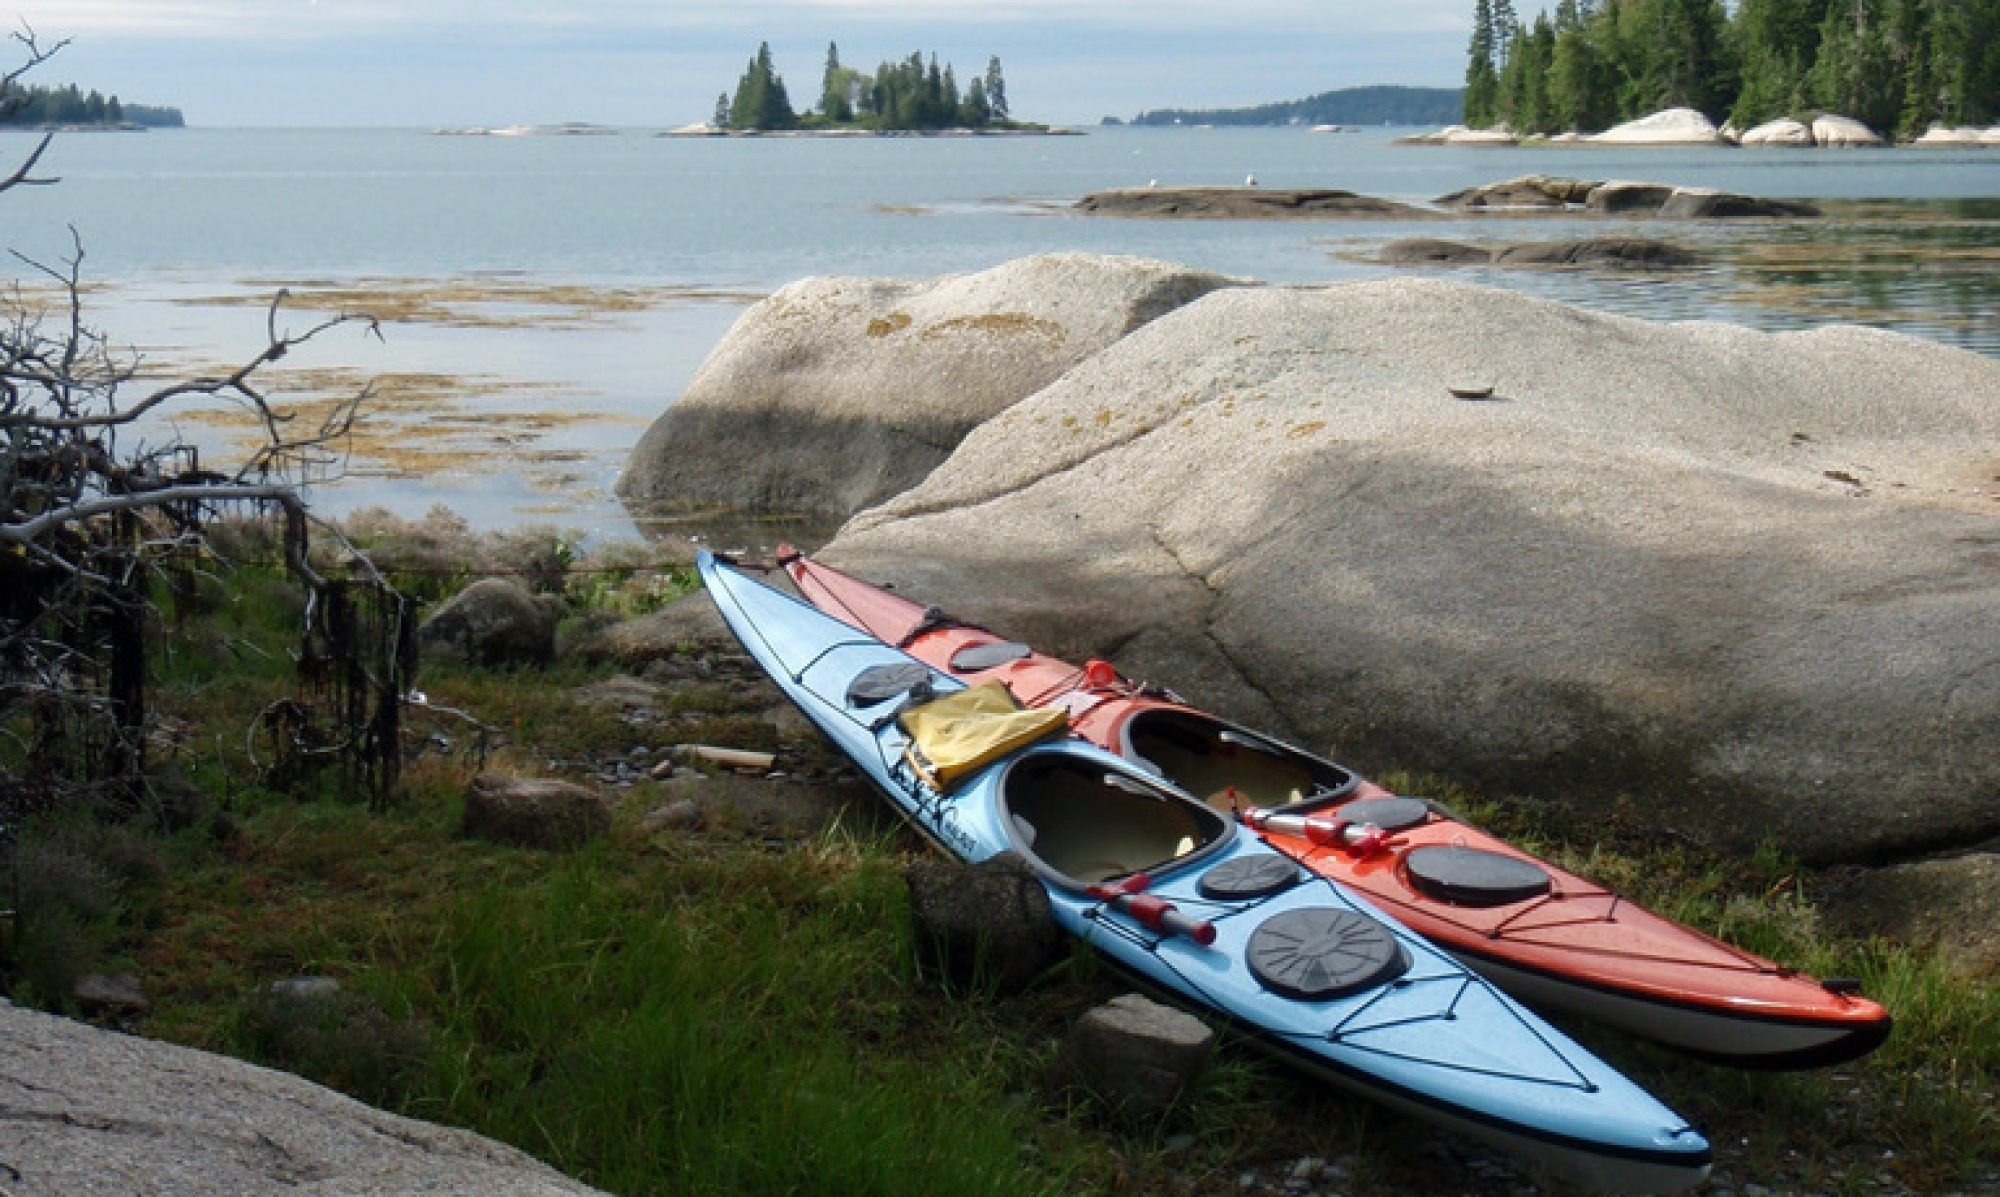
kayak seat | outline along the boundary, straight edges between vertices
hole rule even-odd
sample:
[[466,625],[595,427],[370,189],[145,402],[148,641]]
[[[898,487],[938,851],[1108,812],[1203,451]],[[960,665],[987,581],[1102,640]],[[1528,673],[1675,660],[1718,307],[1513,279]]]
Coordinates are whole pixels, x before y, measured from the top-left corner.
[[1052,753],[1027,756],[1009,768],[1002,794],[1015,847],[1056,873],[1081,885],[1103,882],[1176,861],[1220,840],[1229,831],[1227,820],[1203,806],[1087,759]]
[[1125,729],[1125,757],[1148,762],[1181,789],[1207,798],[1211,805],[1227,811],[1232,789],[1239,804],[1276,809],[1352,787],[1353,776],[1340,768],[1191,711],[1152,709],[1135,714]]

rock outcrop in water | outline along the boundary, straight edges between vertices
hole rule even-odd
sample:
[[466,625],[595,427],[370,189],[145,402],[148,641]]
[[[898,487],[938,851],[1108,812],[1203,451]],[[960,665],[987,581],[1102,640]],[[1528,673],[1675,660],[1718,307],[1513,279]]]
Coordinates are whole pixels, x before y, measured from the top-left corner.
[[1056,254],[1020,259],[977,274],[928,279],[812,278],[790,285],[749,309],[710,355],[682,397],[661,415],[636,448],[616,489],[637,514],[668,514],[725,506],[765,511],[846,514],[913,486],[950,453],[967,431],[1134,329],[1230,281],[1216,274],[1144,259],[1082,254]]
[[[824,555],[966,617],[1069,655],[1099,654],[1237,718],[1283,732],[1363,766],[1431,769],[1486,787],[1580,800],[1629,800],[1646,819],[1739,848],[1768,839],[1811,860],[1869,860],[2000,835],[2000,667],[1991,630],[2000,622],[2000,458],[2000,361],[1902,336],[1852,327],[1773,335],[1719,324],[1662,324],[1596,314],[1511,293],[1423,279],[1304,289],[1226,288],[1136,330],[978,428],[922,485],[854,518]],[[1448,392],[1473,377],[1496,385],[1492,401],[1462,402]]]
[[1434,218],[1436,214],[1407,204],[1335,189],[1265,189],[1246,187],[1206,187],[1132,188],[1093,192],[1080,199],[1075,208],[1085,214],[1142,218],[1299,220],[1330,219],[1383,219],[1418,220]]
[[1563,177],[1530,175],[1469,188],[1442,196],[1435,201],[1441,207],[1475,213],[1491,211],[1565,212],[1670,219],[1744,218],[1810,218],[1820,216],[1819,208],[1805,201],[1751,197],[1712,189],[1623,180],[1595,181]]
[[206,1197],[295,1192],[368,1197],[600,1197],[599,1191],[576,1182],[508,1146],[464,1132],[385,1113],[302,1079],[202,1052],[106,1031],[0,1002],[0,1187],[13,1194],[112,1197],[146,1194]]

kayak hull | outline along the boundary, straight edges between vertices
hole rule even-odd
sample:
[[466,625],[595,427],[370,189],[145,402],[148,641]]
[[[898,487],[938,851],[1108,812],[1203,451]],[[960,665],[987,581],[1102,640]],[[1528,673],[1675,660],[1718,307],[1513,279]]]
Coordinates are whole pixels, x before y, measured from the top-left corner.
[[[1513,1151],[1577,1183],[1629,1192],[1669,1192],[1698,1183],[1710,1166],[1709,1144],[1684,1120],[1448,954],[1414,936],[1361,897],[1311,870],[1191,797],[1150,778],[1111,753],[1070,736],[1039,740],[971,774],[946,794],[926,785],[905,760],[906,736],[887,705],[851,705],[852,680],[872,666],[907,663],[910,657],[702,554],[699,569],[728,625],[791,700],[929,841],[968,862],[1016,851],[1037,870],[1058,924],[1135,982],[1186,1007],[1226,1021],[1266,1050],[1362,1095]],[[1251,964],[1299,920],[1330,920],[1389,941],[1382,972],[1347,990],[1287,989]],[[1099,803],[1138,804],[1149,821],[1183,820],[1200,832],[1143,869],[1145,896],[1205,926],[1209,942],[1150,925],[1100,887],[1131,883],[1130,860],[1092,866]],[[1220,892],[1213,883],[1224,873],[1276,869],[1295,874],[1290,883],[1249,898]],[[932,669],[930,689],[948,695],[963,684]]]
[[[1364,856],[1273,830],[1265,838],[1323,875],[1350,886],[1395,919],[1521,997],[1545,1008],[1587,1017],[1706,1059],[1743,1067],[1794,1068],[1824,1066],[1861,1056],[1885,1041],[1892,1021],[1881,1005],[1674,922],[1467,824],[1434,804],[1427,804],[1420,823],[1395,829],[1394,849]],[[961,623],[804,556],[785,554],[786,569],[804,597],[838,619],[962,680],[1000,680],[1023,704],[1065,707],[1076,733],[1218,803],[1239,797],[1251,805],[1338,819],[1395,796],[1334,762],[1193,708],[1174,695],[1123,679],[1101,661],[1082,667],[1006,642],[986,629]],[[1517,901],[1482,904],[1442,897],[1414,883],[1407,866],[1419,848],[1438,854],[1454,848],[1540,875],[1546,886]]]

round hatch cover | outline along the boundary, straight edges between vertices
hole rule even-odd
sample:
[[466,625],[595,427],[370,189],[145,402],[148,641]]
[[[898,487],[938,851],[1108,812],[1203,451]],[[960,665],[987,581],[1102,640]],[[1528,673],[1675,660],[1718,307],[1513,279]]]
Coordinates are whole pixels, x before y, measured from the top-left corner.
[[926,666],[912,660],[895,663],[872,666],[859,672],[851,681],[846,696],[848,705],[858,707],[882,702],[928,684],[930,672]]
[[1008,641],[995,641],[965,647],[954,654],[950,661],[950,668],[957,672],[978,672],[1022,659],[1030,655],[1032,650],[1025,644]]
[[1403,859],[1412,885],[1426,896],[1461,905],[1477,907],[1491,907],[1527,900],[1550,892],[1552,880],[1542,868],[1526,860],[1488,851],[1460,847],[1430,846],[1411,850]]
[[1276,854],[1260,852],[1237,857],[1218,865],[1204,873],[1196,886],[1203,897],[1220,900],[1249,900],[1280,892],[1296,884],[1299,879],[1299,870],[1292,861]]
[[1410,967],[1410,959],[1385,924],[1356,912],[1326,908],[1307,908],[1288,911],[1268,919],[1253,932],[1246,949],[1246,962],[1260,983],[1277,994],[1301,1000],[1319,1000],[1340,997],[1396,979]]
[[1396,832],[1418,826],[1425,822],[1431,812],[1428,804],[1421,799],[1402,797],[1383,797],[1352,802],[1339,809],[1339,816],[1351,822],[1372,824],[1386,832]]

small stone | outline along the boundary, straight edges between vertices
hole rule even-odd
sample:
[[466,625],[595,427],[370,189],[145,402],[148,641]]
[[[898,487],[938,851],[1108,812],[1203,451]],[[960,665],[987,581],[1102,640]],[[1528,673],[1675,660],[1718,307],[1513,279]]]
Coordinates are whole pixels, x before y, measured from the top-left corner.
[[1325,1161],[1317,1157],[1306,1157],[1298,1160],[1292,1166],[1290,1175],[1293,1180],[1304,1182],[1316,1179],[1324,1166]]
[[91,973],[78,978],[71,993],[76,1000],[88,1013],[113,1015],[143,1014],[151,1009],[150,1001],[136,977],[129,974],[109,974]]
[[1195,1017],[1136,994],[1126,994],[1088,1012],[1073,1025],[1064,1044],[1071,1069],[1083,1087],[1119,1111],[1140,1116],[1154,1116],[1172,1107],[1207,1063],[1215,1033]]

